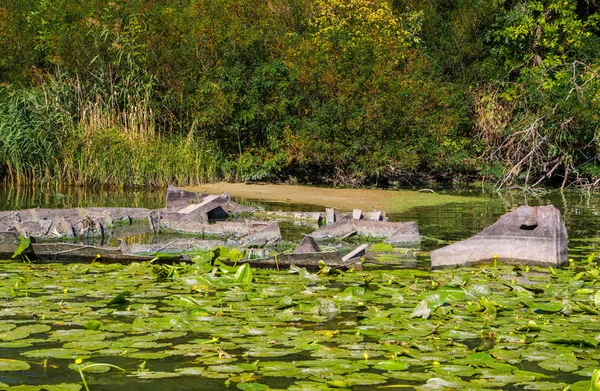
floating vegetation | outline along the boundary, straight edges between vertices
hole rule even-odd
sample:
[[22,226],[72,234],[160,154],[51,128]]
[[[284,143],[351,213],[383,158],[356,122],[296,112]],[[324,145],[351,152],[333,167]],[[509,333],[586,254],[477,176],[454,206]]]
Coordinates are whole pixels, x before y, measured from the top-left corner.
[[497,265],[435,271],[401,268],[360,272],[312,273],[300,268],[283,271],[251,269],[249,265],[208,267],[206,262],[169,266],[176,269],[165,271],[151,264],[34,264],[10,261],[0,262],[0,356],[1,389],[89,390],[130,389],[137,382],[151,380],[155,387],[187,386],[199,389],[281,390],[380,389],[437,390],[470,389],[474,390],[553,389],[588,390],[593,372],[600,367],[599,334],[600,295],[596,285],[600,279],[597,262],[592,255],[563,269]]

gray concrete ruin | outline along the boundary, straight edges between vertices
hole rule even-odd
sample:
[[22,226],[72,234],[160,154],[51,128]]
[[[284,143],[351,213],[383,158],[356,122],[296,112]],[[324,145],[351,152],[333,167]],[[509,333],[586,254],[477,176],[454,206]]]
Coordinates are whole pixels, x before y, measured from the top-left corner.
[[496,256],[498,260],[508,263],[519,263],[544,266],[560,266],[568,261],[567,249],[568,239],[566,227],[559,210],[552,205],[535,207],[522,206],[514,211],[501,216],[497,222],[486,228],[480,233],[468,239],[450,245],[431,252],[431,268],[462,266],[493,261]]
[[[6,258],[12,255],[21,235],[32,238],[28,256],[33,260],[53,262],[64,258],[68,262],[89,262],[96,258],[111,262],[126,262],[150,260],[156,252],[161,254],[160,262],[188,261],[195,251],[210,250],[220,246],[235,247],[253,254],[242,261],[261,267],[294,265],[317,269],[325,262],[329,267],[358,269],[362,266],[361,259],[368,245],[361,245],[343,258],[340,254],[348,251],[347,244],[336,243],[337,250],[322,251],[314,238],[328,239],[355,234],[376,238],[396,238],[394,243],[407,244],[419,242],[417,223],[389,223],[382,211],[347,213],[339,213],[332,209],[321,212],[267,212],[235,203],[227,193],[216,195],[195,193],[168,186],[165,208],[154,210],[142,208],[106,208],[34,209],[0,212],[0,255]],[[280,249],[294,244],[289,241],[276,246],[282,239],[279,221],[291,222],[308,234],[300,243],[292,254]],[[327,221],[331,222],[329,226],[318,228]],[[290,231],[289,224],[284,230]],[[117,241],[122,245],[114,246]]]
[[376,238],[389,238],[385,243],[396,244],[412,244],[420,242],[420,236],[416,222],[395,222],[372,220],[365,220],[343,219],[311,233],[310,236],[317,240],[327,240],[345,238],[355,234],[361,236]]

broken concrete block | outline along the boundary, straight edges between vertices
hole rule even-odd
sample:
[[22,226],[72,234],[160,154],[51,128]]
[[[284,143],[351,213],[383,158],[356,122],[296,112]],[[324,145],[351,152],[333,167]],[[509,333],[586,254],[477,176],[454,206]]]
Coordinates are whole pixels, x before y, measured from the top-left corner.
[[336,222],[336,213],[335,209],[331,208],[326,208],[326,225],[328,225],[332,224]]
[[220,195],[211,195],[207,196],[198,204],[192,204],[182,209],[177,211],[177,214],[184,216],[187,218],[200,221],[218,219],[228,217],[225,208],[231,200],[227,192]]
[[384,243],[395,245],[393,244],[408,244],[417,242],[420,240],[420,236],[416,222],[407,222],[400,228],[386,239]]
[[25,220],[27,221],[17,222],[14,225],[15,229],[21,234],[25,236],[32,237],[47,237],[53,224],[51,220]]
[[56,236],[61,237],[65,237],[70,238],[75,237],[75,233],[73,227],[69,221],[63,218],[62,218],[57,222],[55,223],[53,228]]
[[155,233],[159,232],[160,230],[161,219],[162,217],[160,213],[161,212],[154,210],[156,211],[151,211],[148,215],[148,221],[150,229]]
[[379,221],[383,221],[386,219],[385,214],[384,212],[380,211],[373,211],[371,212],[365,212],[363,213],[364,219],[371,220]]
[[91,216],[87,216],[89,217],[84,217],[78,221],[72,223],[73,230],[76,237],[88,238],[89,237],[104,237],[105,233],[105,228],[100,220]]
[[356,209],[354,209],[352,215],[352,219],[357,220],[358,220],[362,219],[363,215],[362,214],[362,210]]
[[547,266],[558,266],[568,261],[567,249],[568,237],[565,225],[559,210],[552,205],[535,207],[522,206],[514,211],[501,216],[497,222],[486,228],[480,233],[468,239],[450,245],[431,252],[431,258],[432,268],[437,268],[451,266],[461,266],[490,261],[496,257],[503,262]]
[[169,210],[179,210],[186,207],[190,204],[197,204],[201,203],[204,196],[199,193],[191,192],[169,185],[167,189],[166,204],[166,208]]
[[368,247],[368,244],[363,244],[352,251],[342,258],[343,262],[347,262],[353,259],[359,258],[364,256],[366,252],[366,248]]
[[269,244],[273,244],[281,240],[281,233],[279,225],[277,221],[270,221],[268,225],[258,231],[247,236],[239,240],[239,245],[244,246],[263,246]]
[[392,222],[368,220],[351,220],[344,219],[315,231],[310,234],[315,240],[324,240],[345,237],[354,233],[362,236],[378,238],[387,238],[400,230],[406,229],[407,234],[405,243],[413,243],[421,241],[417,230],[415,222]]
[[300,242],[294,251],[294,254],[315,253],[317,253],[321,251],[320,247],[318,245],[312,237],[308,235],[306,235]]

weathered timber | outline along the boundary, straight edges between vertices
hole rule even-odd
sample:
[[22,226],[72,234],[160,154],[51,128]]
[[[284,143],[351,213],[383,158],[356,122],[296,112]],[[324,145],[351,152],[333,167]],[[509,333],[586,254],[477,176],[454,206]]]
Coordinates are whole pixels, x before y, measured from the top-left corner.
[[496,258],[507,263],[517,263],[546,266],[560,266],[568,261],[567,249],[568,237],[565,224],[559,210],[552,205],[535,207],[522,206],[515,210],[500,217],[498,221],[473,237],[430,252],[432,268],[469,265],[484,262],[489,262]]
[[30,260],[44,263],[45,262],[51,263],[55,262],[68,263],[72,263],[76,262],[87,263],[94,261],[98,261],[106,263],[125,263],[151,261],[154,256],[140,256],[131,254],[119,247],[110,247],[92,246],[69,243],[31,243],[32,257]]

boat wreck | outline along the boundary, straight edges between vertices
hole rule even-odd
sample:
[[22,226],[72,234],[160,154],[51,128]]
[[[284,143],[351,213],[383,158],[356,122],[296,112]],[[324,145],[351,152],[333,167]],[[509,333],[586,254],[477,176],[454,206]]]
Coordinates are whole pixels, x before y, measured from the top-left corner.
[[458,242],[431,252],[431,264],[432,268],[472,265],[478,263],[489,262],[497,259],[507,263],[518,263],[545,266],[560,266],[568,261],[567,249],[568,239],[566,227],[559,210],[552,205],[534,207],[522,206],[511,212],[501,216],[497,222],[486,228],[480,233],[468,239]]

